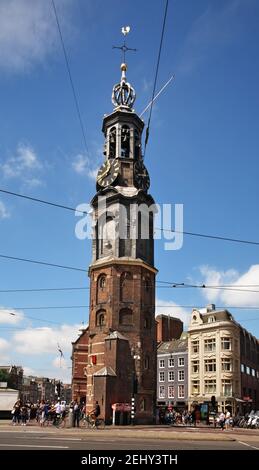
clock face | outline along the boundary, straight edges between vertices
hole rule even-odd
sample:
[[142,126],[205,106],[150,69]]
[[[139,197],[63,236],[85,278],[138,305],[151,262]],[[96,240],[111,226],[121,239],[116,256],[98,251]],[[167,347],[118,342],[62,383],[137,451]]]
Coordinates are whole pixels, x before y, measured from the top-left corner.
[[150,184],[150,180],[148,172],[143,162],[141,161],[137,161],[134,166],[134,179],[135,183],[138,188],[143,190],[146,191],[149,189]]
[[112,160],[114,161],[106,160],[104,164],[103,164],[98,172],[97,177],[97,183],[99,186],[106,187],[110,185],[114,182],[118,175],[119,171],[119,164],[118,160]]

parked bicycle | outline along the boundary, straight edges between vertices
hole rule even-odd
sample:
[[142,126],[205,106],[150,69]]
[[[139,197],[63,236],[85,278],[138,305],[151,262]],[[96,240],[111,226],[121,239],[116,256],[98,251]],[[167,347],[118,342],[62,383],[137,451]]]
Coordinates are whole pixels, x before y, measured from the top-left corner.
[[105,423],[104,419],[100,418],[93,419],[91,415],[89,414],[87,414],[83,419],[83,425],[88,428],[104,429],[105,427]]

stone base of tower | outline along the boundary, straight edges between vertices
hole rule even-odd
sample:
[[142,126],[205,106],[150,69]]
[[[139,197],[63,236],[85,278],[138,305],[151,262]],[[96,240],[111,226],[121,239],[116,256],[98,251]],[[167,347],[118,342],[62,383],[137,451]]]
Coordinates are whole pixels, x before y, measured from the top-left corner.
[[[154,305],[155,301],[155,280],[156,270],[141,260],[121,259],[108,260],[91,265],[89,273],[91,280],[91,288],[87,377],[87,411],[93,410],[96,400],[99,404],[102,416],[108,424],[112,422],[114,404],[127,404],[130,408],[134,397],[135,407],[134,424],[153,424],[155,420],[156,368],[156,331]],[[131,414],[129,410],[128,422],[129,424]]]
[[[114,331],[105,337],[96,346],[103,350],[103,367],[98,369],[94,364],[88,366],[88,373],[87,400],[87,411],[93,410],[96,400],[99,404],[101,409],[101,415],[105,420],[107,424],[113,423],[113,409],[116,404],[120,404],[119,408],[126,407],[128,411],[121,415],[121,420],[119,424],[131,424],[131,410],[132,398],[134,398],[135,404],[135,411],[134,424],[154,424],[154,389],[148,390],[143,388],[146,383],[140,383],[137,391],[135,361],[132,352],[129,339],[118,332]],[[99,353],[91,355],[95,358]],[[92,351],[95,352],[94,348],[92,345]]]

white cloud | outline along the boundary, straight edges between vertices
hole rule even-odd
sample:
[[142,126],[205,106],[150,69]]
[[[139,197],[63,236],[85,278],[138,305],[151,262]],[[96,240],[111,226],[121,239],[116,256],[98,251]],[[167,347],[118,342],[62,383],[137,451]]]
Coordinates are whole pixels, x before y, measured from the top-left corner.
[[71,354],[71,342],[77,338],[79,328],[83,325],[68,325],[64,324],[59,328],[44,327],[34,328],[28,328],[25,330],[14,333],[12,341],[17,352],[28,355],[55,354],[56,357],[59,343],[59,345],[64,354],[67,353]]
[[[57,28],[51,2],[44,0],[1,0],[0,5],[0,68],[12,72],[17,72],[30,70],[34,64],[41,63],[45,61],[55,50],[60,50],[60,46]],[[58,13],[62,14],[62,25],[63,29],[68,27],[67,6],[72,4],[72,0],[59,0],[57,4]]]
[[206,299],[213,303],[217,302],[224,306],[224,305],[245,307],[246,306],[254,306],[259,305],[259,292],[252,292],[255,291],[259,291],[259,265],[252,265],[245,273],[241,274],[233,268],[226,271],[221,271],[209,266],[202,266],[199,268],[203,277],[202,281],[205,285],[222,286],[222,284],[231,286],[224,289],[204,289],[202,292]]
[[62,357],[63,358],[57,357],[52,361],[52,363],[53,367],[56,368],[66,369],[68,367],[67,365],[67,361]]
[[[26,189],[30,188],[34,188],[43,185],[43,182],[40,177],[44,170],[46,166],[46,162],[42,163],[39,158],[37,154],[31,145],[27,143],[20,142],[17,146],[16,151],[12,155],[8,156],[4,162],[0,164],[0,168],[2,176],[5,180],[14,179],[19,179],[22,184]],[[1,206],[0,208],[0,219],[1,217]]]
[[17,324],[23,320],[24,319],[24,315],[22,311],[18,311],[14,309],[8,309],[0,306],[0,324],[9,324],[13,325]]
[[0,352],[2,353],[4,351],[8,350],[10,346],[8,342],[6,342],[8,341],[2,338],[0,338]]
[[63,383],[71,383],[71,377],[72,369],[70,366],[66,366],[62,361],[61,365],[61,369],[60,367],[59,360],[57,357],[55,360],[51,362],[50,360],[48,368],[42,368],[38,365],[38,363],[36,367],[26,366],[23,365],[24,375],[29,376],[45,377],[58,379],[63,381]]
[[3,219],[9,218],[10,217],[10,213],[3,202],[1,200],[0,202],[0,220]]
[[16,150],[16,154],[6,159],[5,163],[1,164],[0,167],[2,171],[5,178],[17,178],[26,175],[28,176],[31,175],[33,171],[42,169],[42,165],[38,158],[36,153],[32,147],[29,144],[19,143]]
[[98,168],[94,167],[90,160],[87,156],[82,154],[77,154],[74,158],[72,162],[72,167],[77,174],[88,177],[95,180],[97,174]]
[[27,376],[36,376],[37,374],[35,370],[30,367],[24,366],[23,367],[24,375]]
[[10,357],[6,354],[9,349],[10,351],[10,345],[4,338],[0,338],[0,364],[3,365],[7,364],[9,361]]
[[168,315],[174,317],[179,318],[183,321],[185,329],[188,325],[190,320],[191,312],[186,309],[183,308],[178,306],[175,302],[171,301],[165,301],[157,298],[156,303],[156,316],[160,314]]

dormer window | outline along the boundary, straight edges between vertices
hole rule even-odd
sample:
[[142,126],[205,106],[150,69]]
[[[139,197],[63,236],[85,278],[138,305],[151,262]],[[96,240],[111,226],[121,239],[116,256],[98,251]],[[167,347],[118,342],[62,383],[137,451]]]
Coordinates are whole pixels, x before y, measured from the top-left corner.
[[208,321],[208,323],[211,323],[216,321],[215,316],[209,316]]

